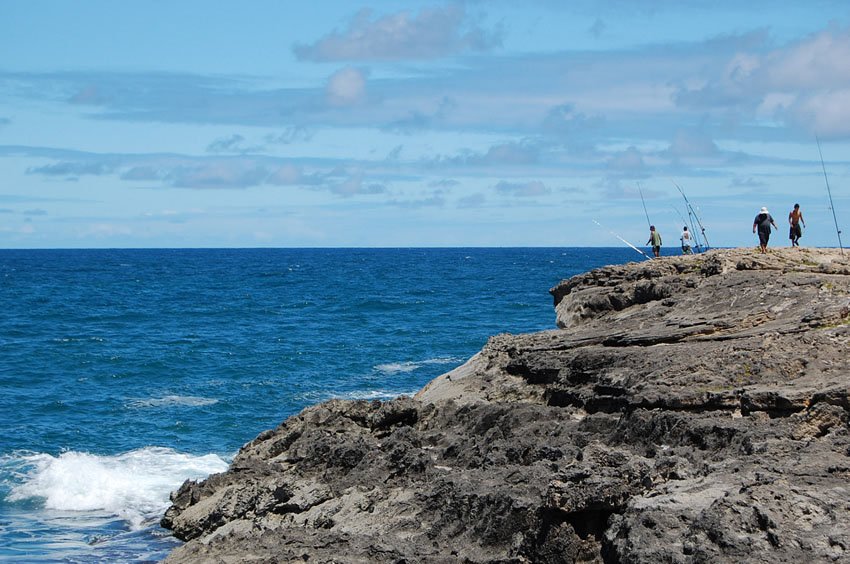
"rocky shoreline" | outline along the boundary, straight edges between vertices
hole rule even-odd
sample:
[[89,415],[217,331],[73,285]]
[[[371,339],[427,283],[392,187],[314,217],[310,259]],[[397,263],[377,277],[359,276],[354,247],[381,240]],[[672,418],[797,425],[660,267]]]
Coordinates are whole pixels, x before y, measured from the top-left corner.
[[776,249],[764,256],[751,249],[732,249],[602,268],[566,280],[552,288],[558,329],[531,334],[494,336],[468,363],[432,381],[415,396],[384,402],[334,400],[308,408],[242,447],[228,471],[199,482],[186,482],[174,495],[162,524],[185,542],[165,562],[624,562],[733,562],[850,561],[850,256],[833,249]]

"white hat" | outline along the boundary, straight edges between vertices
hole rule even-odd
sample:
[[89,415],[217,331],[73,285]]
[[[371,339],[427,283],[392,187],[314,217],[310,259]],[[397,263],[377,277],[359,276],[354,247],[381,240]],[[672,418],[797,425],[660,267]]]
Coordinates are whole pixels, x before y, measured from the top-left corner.
[[766,207],[762,207],[760,211],[761,214],[767,214],[769,213],[767,208]]

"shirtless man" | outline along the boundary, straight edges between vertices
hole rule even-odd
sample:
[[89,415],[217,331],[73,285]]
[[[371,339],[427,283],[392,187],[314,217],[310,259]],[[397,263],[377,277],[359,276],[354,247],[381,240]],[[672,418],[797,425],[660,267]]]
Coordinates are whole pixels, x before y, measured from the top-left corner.
[[796,203],[793,209],[789,214],[788,219],[790,226],[789,238],[790,238],[792,247],[799,246],[799,239],[802,235],[802,231],[800,224],[805,228],[805,222],[801,211],[800,210],[800,205]]

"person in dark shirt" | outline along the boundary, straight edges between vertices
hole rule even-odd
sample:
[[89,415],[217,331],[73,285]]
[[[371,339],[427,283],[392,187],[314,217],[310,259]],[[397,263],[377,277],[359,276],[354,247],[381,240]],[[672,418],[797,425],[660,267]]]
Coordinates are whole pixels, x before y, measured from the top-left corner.
[[778,229],[771,215],[766,207],[762,207],[759,213],[755,218],[753,224],[753,231],[754,235],[758,230],[758,234],[760,246],[760,253],[767,253],[767,247],[771,232],[771,225],[776,229]]

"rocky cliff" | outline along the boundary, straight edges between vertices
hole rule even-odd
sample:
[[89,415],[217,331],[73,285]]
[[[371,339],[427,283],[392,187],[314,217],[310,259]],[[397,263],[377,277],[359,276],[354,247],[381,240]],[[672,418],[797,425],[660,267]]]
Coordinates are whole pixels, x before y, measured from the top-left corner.
[[831,250],[778,249],[766,255],[739,249],[607,267],[566,280],[552,289],[559,328],[535,334],[494,336],[468,363],[434,380],[416,395],[387,402],[333,401],[309,408],[243,446],[227,472],[181,486],[162,523],[187,543],[175,550],[166,562],[702,562],[850,561],[850,257]]

